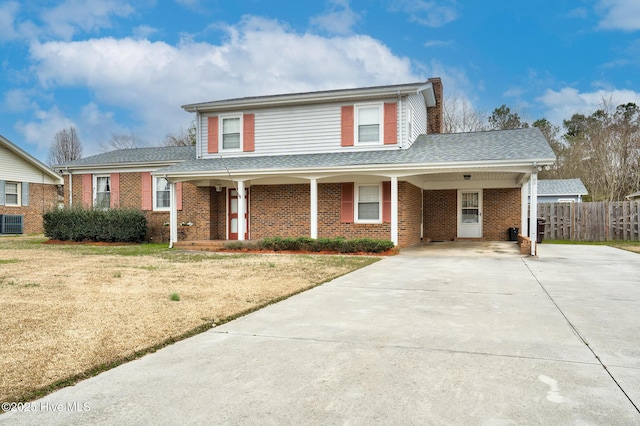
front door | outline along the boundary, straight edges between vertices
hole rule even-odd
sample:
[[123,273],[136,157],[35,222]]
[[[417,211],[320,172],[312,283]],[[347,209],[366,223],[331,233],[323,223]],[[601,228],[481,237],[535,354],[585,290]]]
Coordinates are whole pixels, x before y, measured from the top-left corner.
[[[229,240],[238,240],[238,192],[234,189],[228,189],[228,218]],[[245,189],[244,206],[244,222],[245,240],[248,240],[248,200],[249,194],[248,189]]]
[[483,233],[482,228],[482,190],[458,190],[458,238],[482,238]]

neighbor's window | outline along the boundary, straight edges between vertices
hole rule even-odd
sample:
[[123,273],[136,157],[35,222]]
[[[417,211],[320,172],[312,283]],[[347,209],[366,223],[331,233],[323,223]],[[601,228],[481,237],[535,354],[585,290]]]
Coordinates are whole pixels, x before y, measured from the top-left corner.
[[163,177],[156,177],[155,182],[155,188],[154,192],[155,198],[154,206],[155,210],[166,210],[170,208],[170,186],[168,180]]
[[221,146],[223,150],[237,150],[241,148],[241,116],[234,116],[232,117],[222,117],[221,120]]
[[110,207],[110,176],[96,176],[94,184],[95,191],[94,204],[96,208],[100,208],[107,209]]
[[357,143],[371,144],[372,143],[381,143],[381,105],[364,105],[356,107],[356,129],[357,133],[356,137]]
[[17,182],[5,182],[5,205],[10,206],[20,206],[20,184]]
[[379,223],[381,218],[380,185],[358,185],[356,191],[356,221],[358,222]]

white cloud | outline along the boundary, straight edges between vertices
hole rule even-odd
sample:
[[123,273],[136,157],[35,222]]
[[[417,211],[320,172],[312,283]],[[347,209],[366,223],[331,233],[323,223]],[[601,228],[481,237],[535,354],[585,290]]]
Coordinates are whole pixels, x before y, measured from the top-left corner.
[[146,40],[104,38],[73,42],[58,41],[32,44],[30,53],[33,64],[32,69],[43,88],[53,91],[59,87],[74,87],[87,88],[101,108],[124,109],[127,115],[140,124],[138,129],[130,129],[152,143],[158,142],[167,134],[181,127],[186,128],[192,117],[179,108],[182,104],[236,97],[412,82],[427,77],[414,73],[410,59],[396,56],[383,43],[368,36],[358,35],[334,37],[323,37],[308,33],[296,33],[278,22],[248,16],[237,26],[227,28],[228,38],[218,45],[186,40],[175,46],[162,42],[153,42]]
[[37,108],[37,104],[32,100],[32,94],[29,90],[17,89],[13,89],[6,92],[4,99],[1,106],[2,110],[13,112],[22,112],[27,110],[31,108]]
[[32,115],[32,120],[28,122],[20,121],[15,125],[15,129],[23,135],[26,142],[37,145],[39,153],[48,153],[54,134],[60,130],[71,126],[75,126],[74,122],[66,117],[56,106],[47,111],[43,110],[36,110]]
[[134,38],[139,39],[146,39],[150,37],[152,35],[157,33],[158,29],[145,25],[140,25],[142,26],[135,27],[133,30],[132,34]]
[[448,47],[453,45],[456,43],[452,40],[430,40],[426,42],[425,41],[424,46],[428,48],[433,47]]
[[111,20],[112,16],[124,17],[131,15],[134,11],[133,7],[123,0],[67,0],[53,8],[43,11],[41,15],[41,19],[48,27],[48,33],[66,40],[70,40],[75,33],[80,30],[87,32],[95,31],[102,28],[107,28],[111,26]]
[[411,21],[425,26],[437,28],[455,20],[459,17],[455,1],[447,0],[430,1],[422,0],[393,0],[389,7],[393,11],[400,11],[408,14]]
[[604,102],[609,102],[615,106],[625,103],[632,102],[640,105],[640,93],[632,90],[623,90],[615,89],[603,90],[603,89],[591,92],[581,92],[574,88],[566,87],[556,91],[548,89],[543,96],[536,99],[544,105],[547,111],[545,117],[557,125],[561,125],[563,120],[570,119],[573,114],[578,113],[589,115],[602,107]]
[[602,19],[599,23],[599,27],[605,29],[618,29],[628,31],[633,31],[640,30],[640,2],[637,0],[600,0],[595,8],[604,15]]
[[335,6],[323,14],[312,18],[311,20],[311,24],[316,27],[333,34],[350,34],[354,25],[359,21],[360,17],[350,8],[348,0],[334,0],[330,2]]
[[20,6],[17,2],[13,1],[9,1],[0,5],[0,40],[10,40],[15,39],[18,35],[15,28],[15,22]]

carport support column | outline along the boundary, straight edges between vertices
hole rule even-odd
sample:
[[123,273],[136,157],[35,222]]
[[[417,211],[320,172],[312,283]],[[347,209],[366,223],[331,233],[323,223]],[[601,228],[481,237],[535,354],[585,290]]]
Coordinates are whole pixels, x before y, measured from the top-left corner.
[[529,229],[529,236],[531,240],[531,255],[535,256],[537,252],[537,186],[538,182],[537,175],[537,168],[534,163],[534,168],[530,180],[531,184],[530,191],[530,206]]
[[237,206],[238,214],[238,223],[237,227],[238,235],[238,241],[245,241],[245,222],[245,204],[246,200],[245,191],[245,185],[244,181],[237,181],[238,201],[238,208]]
[[398,231],[398,177],[391,177],[391,235],[391,240],[397,247],[399,242]]
[[310,237],[314,239],[318,239],[318,222],[317,224],[318,208],[317,190],[318,188],[317,183],[317,179],[313,178],[314,179],[310,179]]
[[176,183],[171,181],[169,185],[170,193],[170,219],[169,223],[170,227],[170,248],[173,248],[173,243],[177,242],[178,238],[177,222],[177,196]]
[[527,235],[526,231],[527,229],[529,209],[529,181],[528,181],[521,185],[521,216],[520,235]]

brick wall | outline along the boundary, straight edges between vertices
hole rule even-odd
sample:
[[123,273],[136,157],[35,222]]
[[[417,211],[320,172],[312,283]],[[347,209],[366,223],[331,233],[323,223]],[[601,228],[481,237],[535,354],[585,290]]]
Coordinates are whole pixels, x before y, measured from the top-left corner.
[[434,240],[454,240],[457,236],[457,190],[424,190],[424,238]]
[[443,86],[440,78],[430,78],[428,81],[432,83],[436,100],[436,106],[427,108],[427,125],[428,123],[427,133],[431,134],[434,133],[442,133],[443,123]]
[[210,204],[210,233],[208,239],[215,240],[223,240],[227,238],[226,231],[226,199],[227,189],[223,187],[221,192],[217,192],[215,188],[211,188],[210,197],[211,197]]
[[492,241],[508,240],[508,227],[520,227],[521,213],[521,195],[520,188],[503,188],[501,189],[485,189],[483,192],[483,229],[484,239]]
[[43,233],[43,214],[57,206],[58,200],[58,190],[56,185],[48,184],[29,183],[29,206],[0,206],[0,214],[23,215],[23,232],[26,234],[36,234]]
[[288,237],[310,236],[310,186],[306,184],[295,184],[293,185],[253,185],[250,189],[250,239],[257,239],[277,236]]
[[[211,212],[211,192],[216,190],[208,187],[198,187],[186,182],[182,184],[183,190],[183,209],[178,212],[178,239],[182,241],[191,240],[205,240],[210,239],[212,231],[210,218]],[[120,173],[120,193],[119,204],[120,208],[127,208],[140,209],[142,204],[142,183],[141,172],[133,173]],[[171,214],[167,211],[150,211],[146,210],[142,212],[147,219],[148,234],[147,240],[157,242],[169,242],[170,230],[168,225]],[[82,175],[73,175],[73,205],[82,205]],[[69,206],[68,176],[65,176],[65,205]],[[179,224],[192,222],[193,226],[183,226]]]
[[421,189],[407,182],[398,182],[398,202],[399,206],[398,221],[399,238],[398,245],[401,247],[407,247],[419,243],[421,236],[421,222],[422,198]]
[[[520,218],[521,210],[520,205],[521,197],[519,188],[503,188],[499,189],[483,189],[483,240],[495,241],[508,240],[508,227],[520,227]],[[433,240],[454,240],[457,236],[457,190],[424,190],[424,237]]]

